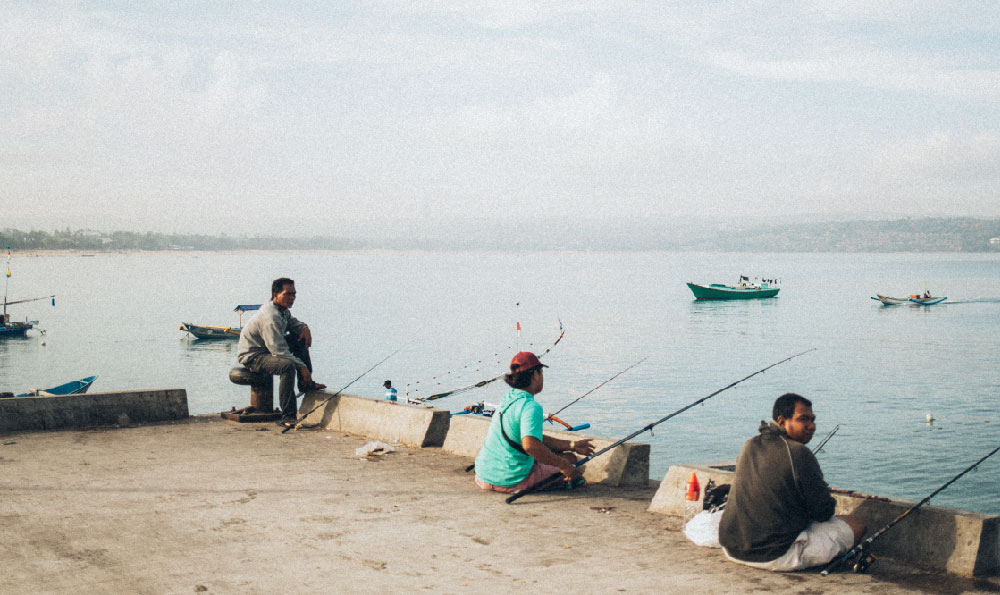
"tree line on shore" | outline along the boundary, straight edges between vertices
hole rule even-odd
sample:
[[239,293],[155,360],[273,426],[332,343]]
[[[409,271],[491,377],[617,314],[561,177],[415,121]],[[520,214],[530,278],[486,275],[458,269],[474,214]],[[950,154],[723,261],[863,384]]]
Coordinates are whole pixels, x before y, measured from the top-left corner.
[[644,250],[766,252],[979,252],[1000,251],[1000,219],[952,218],[903,219],[805,223],[705,222],[694,224],[652,220],[533,220],[512,224],[487,221],[457,221],[421,235],[418,227],[395,233],[381,233],[304,237],[203,235],[121,231],[99,232],[88,230],[23,231],[9,228],[0,231],[0,242],[19,250],[75,250],[93,252],[132,250],[162,251],[167,250],[356,250],[360,249],[481,250],[509,250],[511,233],[519,238],[517,249],[570,250]]

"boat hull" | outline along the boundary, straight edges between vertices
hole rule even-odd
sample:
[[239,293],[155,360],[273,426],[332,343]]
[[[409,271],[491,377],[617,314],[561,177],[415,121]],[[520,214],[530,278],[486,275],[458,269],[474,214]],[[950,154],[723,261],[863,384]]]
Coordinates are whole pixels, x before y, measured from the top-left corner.
[[26,397],[43,395],[50,396],[62,396],[86,393],[89,388],[98,377],[96,375],[79,380],[73,381],[47,389],[33,389],[26,393],[16,395],[16,397]]
[[706,286],[692,283],[687,283],[687,285],[694,295],[696,300],[737,300],[758,299],[776,297],[781,288],[761,287],[752,287],[748,288],[728,286],[719,284],[714,284]]
[[909,298],[897,298],[888,296],[884,296],[880,294],[876,294],[876,297],[872,297],[873,300],[880,301],[884,305],[896,305],[908,303]]
[[186,323],[181,323],[180,330],[186,331],[198,339],[238,339],[242,328],[197,325]]
[[924,306],[928,306],[938,304],[946,300],[948,297],[939,297],[936,296],[928,298],[909,298],[909,302],[919,305]]

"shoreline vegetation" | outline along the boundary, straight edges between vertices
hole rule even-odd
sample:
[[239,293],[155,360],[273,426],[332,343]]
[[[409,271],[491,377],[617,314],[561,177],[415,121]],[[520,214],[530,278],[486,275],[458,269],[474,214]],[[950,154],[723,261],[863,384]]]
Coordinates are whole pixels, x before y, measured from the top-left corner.
[[121,231],[105,232],[86,230],[24,231],[8,227],[0,232],[1,244],[22,252],[98,253],[148,251],[220,251],[303,250],[348,251],[373,250],[486,251],[510,249],[510,237],[518,237],[518,250],[667,251],[778,252],[1000,252],[1000,219],[954,218],[891,219],[832,222],[788,222],[784,223],[688,221],[683,222],[630,219],[599,220],[538,220],[511,222],[476,220],[438,222],[433,226],[407,223],[361,225],[338,235],[301,237],[282,237],[278,235],[212,235]]

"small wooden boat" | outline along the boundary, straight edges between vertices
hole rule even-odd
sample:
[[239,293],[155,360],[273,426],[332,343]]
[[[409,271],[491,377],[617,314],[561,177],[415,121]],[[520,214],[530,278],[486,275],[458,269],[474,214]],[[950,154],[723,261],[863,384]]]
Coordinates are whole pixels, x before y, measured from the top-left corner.
[[198,325],[182,322],[178,328],[189,333],[197,339],[224,339],[239,338],[241,328],[235,327],[227,327]]
[[908,300],[909,302],[923,306],[928,306],[938,304],[946,300],[948,297],[934,296],[930,296],[928,293],[922,296],[918,295],[911,295]]
[[86,378],[69,382],[47,389],[31,389],[26,393],[15,395],[17,397],[44,396],[60,396],[86,393],[98,376],[92,376]]
[[876,296],[871,298],[872,299],[880,302],[884,305],[894,305],[905,304],[909,302],[909,298],[899,298],[887,296],[884,296],[880,294],[876,294]]
[[233,310],[239,313],[240,317],[240,326],[236,327],[231,327],[204,325],[197,325],[185,322],[182,322],[178,328],[180,330],[186,331],[197,339],[238,339],[242,328],[242,314],[247,311],[252,311],[260,308],[260,304],[240,304]]
[[688,282],[687,285],[693,293],[696,300],[735,300],[769,298],[777,296],[780,288],[774,287],[772,281],[764,281],[759,284],[751,283],[747,277],[741,275],[739,285],[733,286],[721,284],[701,285]]

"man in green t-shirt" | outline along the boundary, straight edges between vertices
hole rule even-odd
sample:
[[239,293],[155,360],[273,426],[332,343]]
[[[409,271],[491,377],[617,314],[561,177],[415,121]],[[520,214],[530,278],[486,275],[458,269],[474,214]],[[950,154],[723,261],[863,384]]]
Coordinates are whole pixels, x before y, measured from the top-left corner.
[[508,493],[525,489],[556,473],[562,473],[568,482],[582,476],[582,468],[576,468],[577,454],[587,456],[595,452],[590,439],[564,440],[542,434],[543,414],[541,406],[533,398],[544,386],[543,368],[547,367],[532,352],[518,352],[511,361],[509,374],[504,375],[505,382],[511,387],[494,413],[485,441],[475,463],[476,482],[482,489]]

